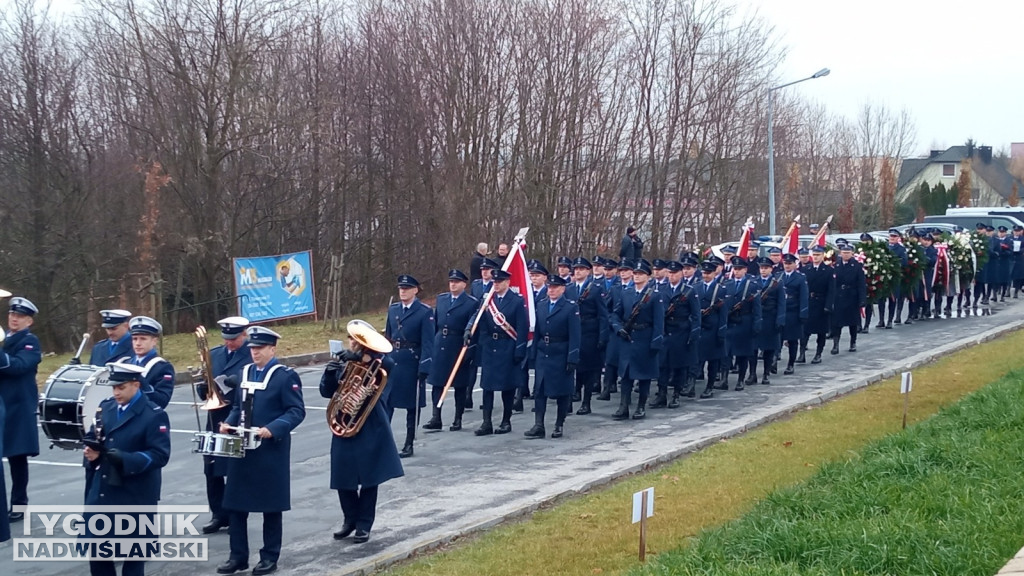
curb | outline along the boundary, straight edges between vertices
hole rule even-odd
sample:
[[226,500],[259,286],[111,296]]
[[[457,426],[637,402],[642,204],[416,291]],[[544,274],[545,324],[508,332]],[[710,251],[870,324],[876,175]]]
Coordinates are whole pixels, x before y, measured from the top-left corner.
[[[815,398],[783,405],[771,413],[721,431],[708,437],[700,439],[628,467],[610,473],[604,476],[537,499],[530,503],[467,527],[429,538],[407,541],[403,550],[387,553],[380,553],[366,559],[364,563],[356,568],[331,573],[331,576],[368,576],[388,567],[418,555],[436,550],[457,539],[483,531],[511,520],[515,520],[531,514],[543,506],[585,493],[619,479],[677,459],[700,450],[725,439],[739,435],[804,409],[815,407],[898,374],[932,362],[950,353],[959,351],[997,338],[1024,328],[1024,320],[1017,320],[1001,326],[951,342],[928,351],[909,357],[901,364],[871,373],[858,381],[824,393]],[[310,364],[318,354],[329,359],[329,353],[316,353],[291,358],[311,357]]]

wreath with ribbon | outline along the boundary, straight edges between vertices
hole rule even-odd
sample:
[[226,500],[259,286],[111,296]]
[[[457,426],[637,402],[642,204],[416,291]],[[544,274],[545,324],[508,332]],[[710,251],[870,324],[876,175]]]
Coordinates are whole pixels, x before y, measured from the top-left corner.
[[871,306],[890,295],[900,277],[900,261],[888,248],[886,244],[872,241],[857,243],[855,257],[864,266],[866,286],[867,303]]

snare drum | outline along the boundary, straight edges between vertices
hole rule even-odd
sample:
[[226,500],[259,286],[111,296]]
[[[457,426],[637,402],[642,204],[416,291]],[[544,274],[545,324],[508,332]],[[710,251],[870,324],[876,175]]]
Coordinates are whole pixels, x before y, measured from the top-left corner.
[[88,365],[65,365],[52,374],[47,380],[39,402],[40,423],[44,433],[50,440],[52,446],[70,450],[81,449],[84,445],[82,441],[85,435],[93,426],[97,410],[101,402],[112,395],[110,389],[106,384],[109,375],[107,368]]
[[260,446],[262,438],[258,436],[258,428],[247,428],[242,430],[244,442],[244,448],[247,450],[254,450]]
[[192,442],[196,444],[193,448],[191,452],[209,456],[213,456],[235,458],[244,458],[244,442],[243,438],[235,435],[210,432],[198,432],[194,434]]

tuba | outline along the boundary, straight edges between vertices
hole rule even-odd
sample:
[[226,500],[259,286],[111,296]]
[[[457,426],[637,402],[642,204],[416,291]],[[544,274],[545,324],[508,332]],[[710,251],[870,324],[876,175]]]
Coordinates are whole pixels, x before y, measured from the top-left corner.
[[[378,400],[387,383],[387,372],[383,369],[381,360],[363,355],[361,361],[355,360],[348,361],[338,383],[338,387],[327,405],[327,420],[332,433],[336,436],[347,438],[353,437],[359,432]],[[367,322],[360,320],[351,320],[347,326],[349,336],[357,343],[354,352],[361,354],[367,350],[385,354],[393,350],[392,344]]]
[[205,382],[207,386],[207,398],[205,402],[200,408],[208,411],[223,408],[230,404],[225,397],[218,384],[212,376],[212,366],[206,330],[204,326],[198,326],[195,331],[195,337],[200,367],[192,376],[195,383]]

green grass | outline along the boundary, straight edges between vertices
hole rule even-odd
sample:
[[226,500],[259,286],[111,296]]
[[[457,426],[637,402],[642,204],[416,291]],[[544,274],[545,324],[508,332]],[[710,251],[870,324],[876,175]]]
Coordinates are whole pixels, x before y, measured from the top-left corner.
[[[891,378],[814,409],[808,409],[647,473],[626,477],[608,487],[549,506],[526,518],[450,544],[441,550],[388,569],[386,573],[404,576],[509,575],[586,575],[623,573],[637,566],[637,527],[629,523],[632,492],[655,486],[655,515],[649,523],[648,554],[674,550],[701,532],[742,516],[768,495],[807,480],[831,462],[846,462],[871,442],[900,431],[903,404],[897,378]],[[930,418],[942,408],[1024,366],[1019,352],[1024,346],[1024,330],[950,355],[915,371],[908,423],[912,424]],[[824,507],[812,513],[825,515],[833,512]],[[788,566],[783,565],[775,573],[790,574]],[[828,551],[827,534],[818,545]],[[750,534],[748,540],[763,539],[764,535]],[[926,549],[932,545],[926,540],[917,544]],[[1018,537],[1017,548],[1024,538]]]
[[659,555],[649,567],[632,571],[638,575],[834,575],[938,574],[992,576],[1020,548],[1024,529],[1024,485],[1019,477],[1024,464],[1024,372],[1015,372],[915,427],[873,443],[849,461],[827,464],[811,479],[802,485],[773,492],[746,515],[719,528],[702,532],[689,547]]
[[[355,316],[342,319],[339,324],[341,330],[333,331],[326,327],[323,321],[298,321],[269,326],[282,336],[278,346],[278,356],[285,356],[324,351],[328,350],[328,339],[345,339],[346,335],[344,325]],[[198,357],[195,339],[192,333],[168,335],[163,338],[161,356],[171,362],[177,371],[183,371],[189,366],[198,365]],[[37,381],[41,387],[49,376],[73,357],[73,353],[45,355],[38,369]],[[386,314],[382,311],[356,316],[369,322],[383,333]],[[221,344],[219,326],[206,326],[209,331],[209,343],[211,347]],[[84,363],[88,361],[90,349],[88,346],[82,354]]]

